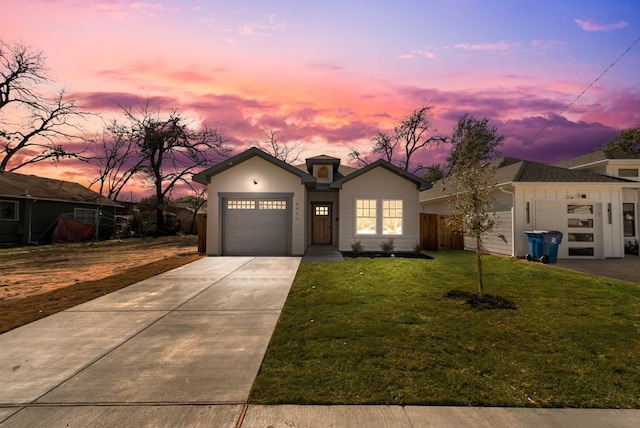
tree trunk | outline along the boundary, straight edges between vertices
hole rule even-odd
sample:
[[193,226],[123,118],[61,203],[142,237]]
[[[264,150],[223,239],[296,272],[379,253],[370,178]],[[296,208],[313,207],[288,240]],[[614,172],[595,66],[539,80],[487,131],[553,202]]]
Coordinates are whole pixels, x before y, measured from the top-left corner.
[[476,238],[476,244],[477,248],[476,250],[477,256],[478,278],[478,296],[481,301],[483,298],[483,276],[482,253],[482,240],[479,234]]

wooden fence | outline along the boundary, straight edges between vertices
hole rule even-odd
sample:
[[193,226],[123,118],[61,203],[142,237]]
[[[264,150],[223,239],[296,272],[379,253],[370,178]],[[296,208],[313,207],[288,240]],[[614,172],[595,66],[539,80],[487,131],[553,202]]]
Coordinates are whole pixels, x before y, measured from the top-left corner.
[[444,215],[420,213],[420,244],[423,250],[430,251],[437,251],[460,250],[464,249],[464,238],[462,234],[452,230],[446,224]]
[[207,232],[206,228],[207,224],[207,214],[198,214],[197,218],[198,226],[198,253],[202,254],[206,254],[206,238]]

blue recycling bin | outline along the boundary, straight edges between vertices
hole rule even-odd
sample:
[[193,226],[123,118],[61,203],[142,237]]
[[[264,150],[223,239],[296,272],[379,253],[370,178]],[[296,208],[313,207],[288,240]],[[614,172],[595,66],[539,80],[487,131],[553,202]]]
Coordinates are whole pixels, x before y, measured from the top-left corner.
[[549,257],[549,263],[556,263],[557,261],[558,247],[562,241],[563,235],[560,231],[549,231],[544,233],[542,237],[543,249],[543,255]]
[[541,231],[526,231],[527,236],[529,244],[529,252],[526,257],[527,260],[536,259],[540,259],[543,254],[543,235]]
[[529,261],[533,260],[542,262],[543,263],[556,263],[557,261],[558,247],[562,241],[563,233],[556,231],[548,231],[537,230],[533,231],[525,231],[528,239],[530,252],[524,257]]

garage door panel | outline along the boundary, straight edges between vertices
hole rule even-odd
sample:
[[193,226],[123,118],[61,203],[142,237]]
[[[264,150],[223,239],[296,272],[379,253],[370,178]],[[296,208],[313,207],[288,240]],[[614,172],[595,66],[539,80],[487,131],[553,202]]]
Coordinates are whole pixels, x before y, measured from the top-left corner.
[[258,198],[248,196],[247,198],[223,200],[222,243],[224,255],[289,255],[290,239],[290,204],[287,198]]

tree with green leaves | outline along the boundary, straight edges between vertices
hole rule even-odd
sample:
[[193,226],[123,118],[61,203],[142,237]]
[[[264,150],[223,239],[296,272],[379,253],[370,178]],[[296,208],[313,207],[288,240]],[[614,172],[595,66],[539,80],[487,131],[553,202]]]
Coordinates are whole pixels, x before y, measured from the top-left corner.
[[640,126],[637,127],[626,129],[622,131],[597,150],[619,153],[632,154],[640,154]]
[[452,195],[450,210],[453,215],[448,217],[448,223],[453,229],[471,236],[475,238],[476,244],[478,283],[478,297],[481,301],[483,297],[483,264],[482,259],[483,251],[482,246],[483,236],[495,229],[497,225],[497,220],[492,208],[495,201],[495,165],[490,162],[501,155],[498,148],[502,143],[504,137],[497,134],[497,128],[488,126],[488,119],[478,120],[465,113],[458,121],[450,140],[453,146],[449,161],[451,166],[449,178]]

